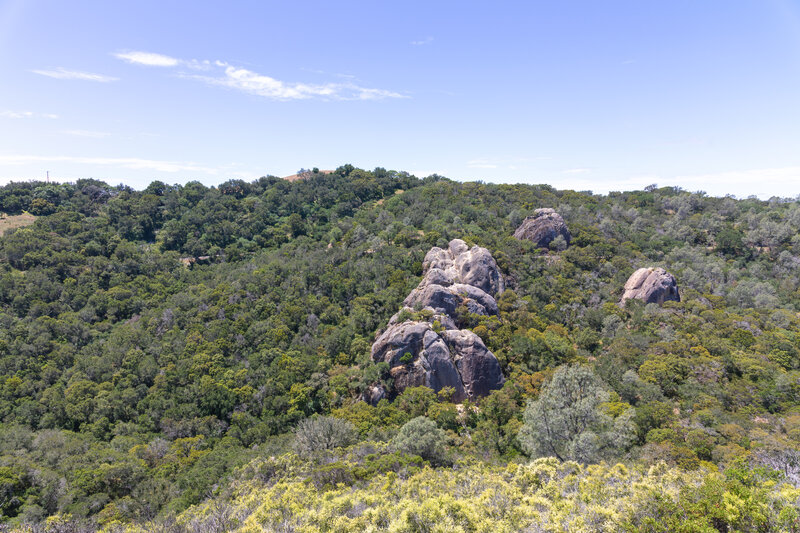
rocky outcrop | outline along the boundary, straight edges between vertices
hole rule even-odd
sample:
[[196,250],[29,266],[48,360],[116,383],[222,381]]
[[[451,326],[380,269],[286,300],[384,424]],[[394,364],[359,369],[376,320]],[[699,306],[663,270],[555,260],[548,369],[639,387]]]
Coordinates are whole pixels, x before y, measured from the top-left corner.
[[479,315],[497,315],[497,303],[493,297],[504,290],[503,277],[491,253],[485,248],[478,246],[469,247],[462,239],[453,239],[447,249],[434,247],[425,255],[425,259],[422,263],[423,278],[402,304],[408,307],[419,309],[430,308],[436,312],[454,317],[459,306],[465,306],[469,312]]
[[[398,393],[408,387],[425,385],[436,391],[449,387],[454,388],[453,401],[458,402],[483,396],[503,386],[504,380],[499,363],[494,355],[476,334],[468,330],[454,329],[435,331],[431,323],[426,321],[406,321],[390,325],[372,346],[372,357],[374,361],[388,363],[394,383],[394,392]],[[378,395],[378,401],[385,395]]]
[[484,315],[498,314],[495,296],[504,290],[504,282],[494,258],[487,249],[477,246],[471,248],[462,240],[456,239],[450,242],[447,249],[434,247],[427,253],[423,262],[423,279],[404,301],[405,306],[417,309],[430,308],[437,312],[454,317],[457,308],[463,305],[472,313]]
[[455,316],[457,308],[463,305],[472,313],[488,316],[498,314],[497,301],[491,296],[479,288],[471,285],[461,284],[454,284],[447,286],[436,284],[425,285],[421,284],[411,292],[404,302],[404,306],[412,308],[431,308],[436,312],[451,316]]
[[373,361],[388,363],[393,381],[392,391],[386,391],[373,386],[363,398],[371,403],[386,396],[392,397],[408,387],[424,385],[438,391],[446,387],[454,388],[453,401],[458,402],[483,396],[502,386],[504,380],[500,366],[495,356],[475,333],[457,328],[457,309],[463,308],[472,313],[486,315],[498,314],[495,297],[504,290],[504,282],[496,263],[487,249],[476,246],[471,248],[463,241],[457,239],[450,242],[447,250],[436,247],[428,252],[423,263],[423,279],[404,301],[404,308],[390,319],[386,329],[373,344],[371,354]]
[[528,240],[540,247],[545,248],[549,248],[551,242],[559,236],[563,237],[568,246],[571,239],[571,235],[562,217],[551,208],[541,208],[535,210],[533,215],[527,217],[517,229],[514,234],[514,237],[521,240]]
[[423,262],[423,272],[424,276],[422,284],[436,283],[442,285],[459,283],[476,287],[493,296],[501,293],[504,289],[504,283],[498,267],[490,252],[485,248],[477,246],[470,248],[463,240],[455,239],[449,243],[448,249],[433,247],[426,255]]
[[488,350],[478,335],[468,330],[445,330],[442,335],[449,348],[455,355],[454,360],[459,374],[463,383],[466,397],[471,398],[486,396],[492,391],[502,387],[504,380],[498,360],[492,352]]
[[624,291],[620,303],[624,303],[627,299],[638,299],[648,303],[655,303],[660,305],[667,301],[680,301],[680,297],[677,283],[673,275],[662,268],[654,268],[640,268],[631,275],[624,287]]
[[454,397],[461,399],[466,398],[465,388],[455,363],[450,353],[450,349],[444,338],[435,331],[430,323],[419,321],[408,321],[391,325],[377,340],[372,347],[372,357],[375,362],[388,362],[396,393],[408,387],[425,385],[437,391],[445,387],[453,387],[455,391]]

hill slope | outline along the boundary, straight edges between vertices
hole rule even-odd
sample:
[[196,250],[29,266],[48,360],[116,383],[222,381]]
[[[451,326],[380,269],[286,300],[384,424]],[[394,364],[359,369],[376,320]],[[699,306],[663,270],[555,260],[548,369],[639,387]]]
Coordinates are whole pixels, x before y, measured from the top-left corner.
[[[629,411],[636,438],[605,459],[633,464],[663,461],[702,484],[706,471],[737,467],[753,479],[797,483],[800,470],[800,318],[800,205],[793,201],[718,198],[667,188],[601,196],[536,186],[459,183],[378,169],[370,172],[348,166],[294,182],[269,177],[250,183],[231,181],[210,189],[196,182],[177,187],[155,182],[141,192],[89,180],[63,185],[24,183],[0,187],[0,213],[36,209],[35,223],[0,237],[0,469],[3,494],[0,511],[10,523],[37,523],[54,514],[70,514],[74,524],[143,522],[179,512],[212,496],[228,499],[247,483],[273,483],[257,466],[288,450],[291,431],[299,421],[318,413],[352,422],[363,450],[353,461],[362,475],[289,471],[286,483],[321,478],[319,489],[341,482],[361,490],[375,477],[479,457],[490,462],[528,461],[518,436],[526,402],[537,399],[557,367],[569,363],[587,365],[605,388],[604,412],[614,419]],[[499,316],[464,315],[465,325],[478,335],[501,363],[507,384],[474,407],[453,405],[446,396],[411,387],[392,404],[368,405],[357,400],[372,384],[391,379],[385,366],[372,363],[368,354],[375,336],[419,281],[426,251],[456,238],[490,249],[505,277],[507,289],[498,299]],[[676,275],[682,302],[616,305],[629,274],[643,266],[661,266]],[[511,236],[525,217],[539,207],[552,207],[565,218],[573,239],[565,251],[543,250]],[[446,450],[439,458],[416,457],[388,444],[405,422],[424,414],[446,432]]]

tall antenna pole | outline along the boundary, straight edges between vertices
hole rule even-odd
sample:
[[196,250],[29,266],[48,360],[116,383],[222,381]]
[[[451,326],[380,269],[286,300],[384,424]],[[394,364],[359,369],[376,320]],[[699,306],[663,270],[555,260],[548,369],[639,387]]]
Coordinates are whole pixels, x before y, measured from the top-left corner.
[[49,185],[49,171],[47,171],[47,182]]

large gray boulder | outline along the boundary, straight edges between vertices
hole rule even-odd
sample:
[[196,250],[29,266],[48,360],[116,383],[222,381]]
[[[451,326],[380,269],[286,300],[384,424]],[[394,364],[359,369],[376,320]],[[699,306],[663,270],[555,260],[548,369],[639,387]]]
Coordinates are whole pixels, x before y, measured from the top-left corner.
[[449,287],[436,284],[416,287],[403,302],[404,306],[415,308],[430,308],[437,312],[453,316],[455,315],[456,308],[461,304],[461,299],[459,295],[449,290]]
[[571,235],[562,217],[551,208],[541,208],[534,211],[533,215],[527,217],[517,229],[514,234],[514,237],[521,240],[528,240],[542,248],[549,248],[550,243],[559,236],[563,237],[568,246],[571,239]]
[[376,406],[382,399],[386,398],[386,391],[384,387],[380,384],[374,384],[361,394],[360,399],[374,406]]
[[454,397],[462,400],[467,397],[464,386],[448,346],[439,334],[434,331],[430,323],[419,321],[407,321],[390,325],[384,333],[373,343],[371,354],[373,361],[387,363],[390,368],[390,373],[394,381],[393,388],[396,393],[406,388],[425,385],[437,391],[445,387],[453,387],[455,391]]
[[648,303],[655,303],[660,305],[667,301],[680,301],[680,296],[676,280],[673,275],[662,268],[651,268],[640,268],[631,275],[624,287],[624,292],[620,301],[622,305],[627,299],[638,299]]
[[498,267],[490,252],[486,249],[478,246],[469,247],[463,240],[457,239],[450,242],[447,249],[434,247],[426,254],[423,264],[423,279],[404,301],[404,306],[420,309],[428,308],[455,318],[456,309],[463,305],[472,313],[486,315],[496,315],[498,311],[495,296],[504,290],[504,283]]
[[[487,348],[479,337],[471,331],[453,329],[436,332],[428,321],[407,321],[391,324],[373,345],[371,356],[374,361],[388,363],[394,383],[393,389],[396,394],[409,387],[426,386],[437,392],[448,386],[454,388],[453,401],[460,402],[466,399],[474,400],[502,387],[504,380],[499,363],[493,353]],[[382,399],[384,395],[374,394],[370,398]]]
[[488,395],[492,390],[496,390],[502,387],[505,381],[498,361],[494,354],[486,347],[478,335],[468,330],[448,330],[441,333],[444,339],[454,356],[454,360],[464,388],[466,397],[472,399]]

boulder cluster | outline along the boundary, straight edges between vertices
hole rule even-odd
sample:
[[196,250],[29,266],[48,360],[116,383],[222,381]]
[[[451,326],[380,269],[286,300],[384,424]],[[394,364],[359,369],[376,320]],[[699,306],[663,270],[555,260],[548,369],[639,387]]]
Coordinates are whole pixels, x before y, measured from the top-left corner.
[[[681,301],[676,281],[673,275],[661,268],[650,268],[641,268],[632,274],[625,285],[620,304],[629,299],[638,299],[648,303],[654,303],[661,305],[666,301]],[[561,236],[568,246],[571,239],[571,235],[563,218],[554,210],[550,208],[541,208],[535,210],[533,214],[525,218],[514,234],[515,239],[528,240],[542,248],[548,248],[555,239]]]
[[[459,328],[459,317],[467,313],[489,316],[499,314],[496,298],[504,289],[504,281],[496,262],[488,250],[478,246],[469,247],[463,240],[455,239],[444,249],[435,246],[426,254],[423,264],[423,279],[404,301],[402,309],[390,319],[386,328],[373,344],[371,354],[373,361],[388,363],[393,384],[388,391],[381,385],[373,385],[362,397],[374,405],[384,398],[393,398],[408,387],[426,386],[437,392],[448,387],[453,389],[452,401],[474,400],[502,387],[504,378],[497,358],[472,331]],[[633,298],[660,305],[669,300],[681,301],[674,276],[660,268],[640,268],[626,282],[621,302]],[[545,249],[560,235],[568,245],[572,237],[562,217],[552,209],[543,208],[526,218],[513,235],[518,239],[526,239]]]
[[372,387],[365,399],[373,404],[387,396],[392,397],[408,387],[424,385],[436,391],[450,386],[454,391],[451,401],[458,402],[483,396],[503,385],[504,379],[499,363],[495,356],[474,332],[457,327],[458,310],[489,316],[499,313],[495,297],[504,290],[504,281],[495,260],[487,249],[476,246],[470,247],[462,240],[454,239],[445,250],[434,246],[426,255],[423,264],[423,279],[405,300],[403,309],[391,318],[386,329],[373,344],[371,354],[373,361],[388,363],[393,381],[392,390],[387,391],[378,386]]
[[528,240],[532,242],[537,246],[543,248],[548,248],[553,241],[561,235],[568,246],[571,239],[571,235],[563,218],[554,210],[550,208],[541,208],[535,210],[533,215],[527,217],[517,229],[514,234],[514,237],[521,240]]

